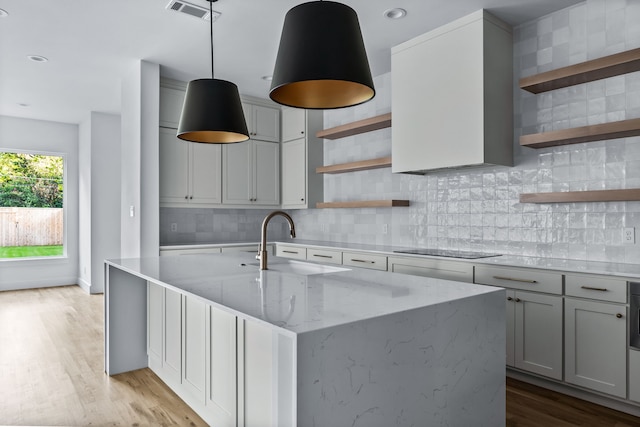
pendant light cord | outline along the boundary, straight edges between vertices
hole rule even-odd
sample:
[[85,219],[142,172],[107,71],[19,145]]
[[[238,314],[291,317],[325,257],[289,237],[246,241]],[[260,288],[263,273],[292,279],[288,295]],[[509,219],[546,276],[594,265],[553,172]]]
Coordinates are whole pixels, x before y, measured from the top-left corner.
[[210,10],[210,34],[211,56],[211,75],[213,80],[214,78],[214,58],[213,39],[213,24],[212,5],[213,1],[217,1],[215,0],[209,0]]

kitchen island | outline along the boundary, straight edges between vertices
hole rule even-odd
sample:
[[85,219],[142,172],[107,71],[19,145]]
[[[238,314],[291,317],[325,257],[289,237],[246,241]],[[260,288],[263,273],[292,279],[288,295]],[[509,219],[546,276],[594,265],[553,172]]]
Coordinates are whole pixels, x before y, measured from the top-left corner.
[[260,272],[252,254],[200,255],[111,260],[105,264],[105,369],[108,375],[149,367],[207,422],[216,426],[361,426],[450,425],[499,426],[505,424],[505,291],[500,288],[354,268],[346,269],[272,258],[269,270]]

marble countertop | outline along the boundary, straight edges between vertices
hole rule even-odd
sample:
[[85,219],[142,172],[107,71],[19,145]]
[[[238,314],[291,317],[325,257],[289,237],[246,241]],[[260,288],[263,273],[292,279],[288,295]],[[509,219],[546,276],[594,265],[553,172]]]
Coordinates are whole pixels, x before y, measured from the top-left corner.
[[[201,254],[190,256],[160,257],[106,260],[108,264],[127,272],[175,290],[185,292],[215,305],[225,307],[240,316],[259,320],[293,334],[300,334],[339,325],[494,292],[504,292],[501,288],[466,283],[362,269],[351,269],[327,266],[325,271],[310,275],[290,272],[291,264],[295,267],[297,262],[275,257],[270,257],[269,264],[274,269],[260,272],[253,254]],[[300,263],[318,268],[318,264]]]

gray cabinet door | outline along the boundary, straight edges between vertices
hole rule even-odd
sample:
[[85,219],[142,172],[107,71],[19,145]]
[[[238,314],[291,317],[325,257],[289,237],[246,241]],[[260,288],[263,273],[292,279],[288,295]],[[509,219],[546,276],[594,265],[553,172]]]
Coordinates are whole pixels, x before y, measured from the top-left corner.
[[626,398],[627,334],[627,323],[626,306],[608,303],[565,298],[565,350],[566,382],[623,398]]

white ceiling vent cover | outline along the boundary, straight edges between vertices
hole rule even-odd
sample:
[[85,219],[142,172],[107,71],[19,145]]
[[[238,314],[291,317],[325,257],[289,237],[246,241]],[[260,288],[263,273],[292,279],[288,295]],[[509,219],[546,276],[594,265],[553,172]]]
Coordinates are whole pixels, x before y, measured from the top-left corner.
[[[187,15],[206,20],[210,20],[209,12],[208,8],[197,5],[181,0],[171,0],[165,9],[171,10],[182,13]],[[214,10],[212,14],[214,22],[222,14]]]

